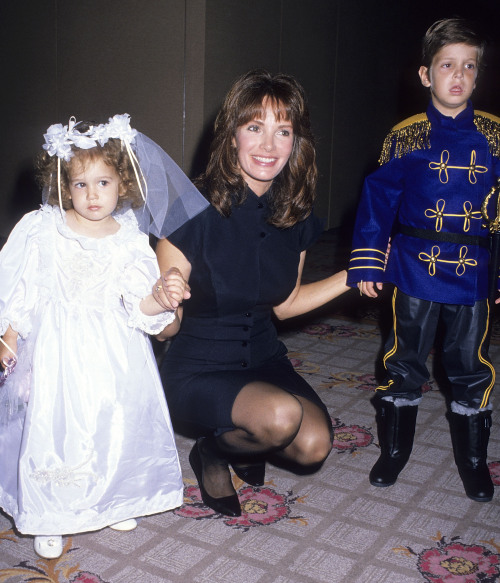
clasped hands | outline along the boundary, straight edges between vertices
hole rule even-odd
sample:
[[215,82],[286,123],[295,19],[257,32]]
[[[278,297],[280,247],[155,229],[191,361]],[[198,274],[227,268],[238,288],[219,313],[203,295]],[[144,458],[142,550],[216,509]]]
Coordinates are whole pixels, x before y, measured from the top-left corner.
[[153,287],[152,293],[157,303],[161,305],[166,310],[175,310],[181,305],[183,301],[191,297],[190,289],[189,285],[178,268],[172,267],[162,274]]

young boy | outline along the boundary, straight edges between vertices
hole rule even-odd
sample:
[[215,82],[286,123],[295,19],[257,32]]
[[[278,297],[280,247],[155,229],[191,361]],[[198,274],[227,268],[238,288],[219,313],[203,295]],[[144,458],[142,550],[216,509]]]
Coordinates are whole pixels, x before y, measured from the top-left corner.
[[[443,363],[451,388],[451,402],[448,415],[455,459],[467,496],[473,500],[487,502],[493,498],[493,486],[486,461],[491,421],[490,395],[496,375],[485,346],[488,324],[488,231],[482,225],[481,204],[500,174],[500,119],[473,109],[469,99],[474,89],[484,49],[483,43],[465,21],[454,18],[438,21],[429,28],[423,42],[423,64],[418,71],[422,84],[430,89],[431,100],[426,113],[414,116],[394,127],[385,140],[378,169],[366,179],[356,221],[347,283],[369,297],[375,297],[385,281],[395,284],[393,299],[394,325],[386,346],[384,364],[387,374],[384,384],[378,387],[374,401],[381,455],[369,474],[371,485],[383,487],[393,485],[409,458],[412,449],[418,405],[422,395],[421,386],[429,377],[426,362],[438,327],[443,333]],[[386,267],[385,259],[388,242],[391,237],[391,247]]]

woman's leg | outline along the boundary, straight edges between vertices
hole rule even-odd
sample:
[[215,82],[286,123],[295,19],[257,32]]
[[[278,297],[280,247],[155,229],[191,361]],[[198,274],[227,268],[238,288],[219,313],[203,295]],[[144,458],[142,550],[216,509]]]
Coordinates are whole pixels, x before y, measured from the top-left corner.
[[236,397],[232,410],[232,419],[235,429],[224,433],[214,440],[204,444],[201,453],[203,468],[203,484],[207,492],[213,497],[219,498],[235,494],[225,456],[236,462],[241,459],[242,463],[254,457],[265,455],[272,453],[302,466],[316,466],[324,461],[330,452],[332,443],[330,422],[324,411],[317,405],[300,396],[296,396],[268,383],[260,382],[252,382],[245,386]]
[[296,463],[304,467],[315,467],[324,462],[330,453],[332,448],[333,436],[333,431],[330,420],[324,411],[316,404],[300,396],[295,396],[301,404],[303,412],[302,419],[299,430],[290,444],[285,448],[276,452],[276,455],[285,459]]
[[271,384],[263,382],[252,382],[243,387],[234,401],[231,413],[232,422],[236,429],[224,433],[217,439],[218,445],[225,451],[230,454],[242,457],[269,453],[284,448],[290,444],[299,431],[302,422],[303,410],[301,403],[295,396]]
[[232,411],[232,420],[237,429],[222,434],[217,440],[220,448],[237,457],[275,453],[284,458],[304,466],[315,465],[325,460],[331,449],[331,427],[326,414],[319,406],[303,397],[294,395],[268,383],[256,382],[247,385],[242,389],[235,400]]

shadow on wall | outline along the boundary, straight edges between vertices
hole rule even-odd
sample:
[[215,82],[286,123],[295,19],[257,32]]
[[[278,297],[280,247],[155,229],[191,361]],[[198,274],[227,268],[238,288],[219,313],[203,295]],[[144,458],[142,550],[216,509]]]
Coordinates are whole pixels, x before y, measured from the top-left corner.
[[28,161],[22,164],[10,199],[7,206],[7,210],[10,217],[16,222],[25,214],[33,210],[38,209],[41,203],[41,191],[36,181],[32,161]]
[[193,156],[193,160],[189,172],[189,177],[193,180],[202,174],[205,170],[208,163],[211,143],[214,135],[213,130],[216,116],[215,115],[206,123],[200,139]]

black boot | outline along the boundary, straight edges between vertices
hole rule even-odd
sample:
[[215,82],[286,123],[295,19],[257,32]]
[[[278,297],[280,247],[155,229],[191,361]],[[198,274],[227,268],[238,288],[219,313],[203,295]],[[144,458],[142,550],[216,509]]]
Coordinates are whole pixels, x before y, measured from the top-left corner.
[[481,411],[472,415],[466,415],[450,412],[448,416],[449,418],[451,435],[455,460],[466,494],[470,499],[480,502],[487,502],[493,499],[494,489],[487,463],[487,450],[490,433],[491,421],[491,411]]
[[381,453],[379,458],[373,467],[369,475],[369,481],[373,486],[384,487],[393,485],[396,481],[399,474],[405,466],[410,456],[412,450],[418,409],[418,405],[397,406],[392,402],[380,399],[375,399],[377,429]]

